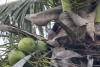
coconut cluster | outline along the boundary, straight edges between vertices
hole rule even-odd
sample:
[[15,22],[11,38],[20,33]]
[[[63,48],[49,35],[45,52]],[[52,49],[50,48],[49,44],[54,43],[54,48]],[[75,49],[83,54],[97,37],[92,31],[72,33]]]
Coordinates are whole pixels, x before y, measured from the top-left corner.
[[10,67],[17,63],[18,61],[26,56],[25,54],[29,54],[37,50],[40,51],[45,51],[47,49],[46,45],[43,41],[39,40],[35,41],[34,39],[30,38],[23,38],[23,40],[22,38],[18,44],[18,49],[11,50],[8,54],[8,61],[11,66],[8,65],[4,67]]

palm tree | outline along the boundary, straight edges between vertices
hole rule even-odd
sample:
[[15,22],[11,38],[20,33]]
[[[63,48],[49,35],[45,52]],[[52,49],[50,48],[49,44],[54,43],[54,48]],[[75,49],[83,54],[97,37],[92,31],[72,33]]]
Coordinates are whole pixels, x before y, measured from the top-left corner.
[[[1,67],[3,63],[2,63],[3,61],[4,63],[4,65],[9,63],[6,61],[7,54],[10,50],[18,48],[17,47],[17,45],[21,38],[22,39],[24,37],[31,37],[31,36],[36,39],[34,35],[38,33],[40,34],[38,35],[42,35],[44,38],[44,32],[46,30],[43,30],[43,27],[39,26],[37,26],[33,24],[29,21],[25,19],[24,18],[26,14],[30,14],[39,12],[47,9],[50,8],[50,7],[46,0],[41,0],[43,1],[39,0],[34,1],[36,0],[22,0],[8,4],[0,6],[0,19],[1,23],[0,24],[0,28],[1,32],[0,33],[0,37],[2,37],[5,43],[5,44],[0,45],[0,49],[1,47],[0,51],[4,53],[0,54],[0,58],[5,57],[5,60],[0,59],[0,61],[2,61],[1,63],[0,65]],[[48,27],[50,27],[50,25],[46,26],[45,27],[47,31]],[[3,50],[1,49],[4,48]],[[13,30],[10,30],[11,29]],[[38,29],[38,32],[37,31]],[[45,37],[48,37],[46,36]],[[46,34],[47,35],[46,33],[45,36]]]
[[[59,48],[54,48],[53,51],[54,55],[57,54],[56,58],[59,60],[59,58],[59,57],[63,57],[64,58],[60,58],[61,59],[63,60],[59,62],[58,63],[55,59],[54,66],[57,64],[58,64],[58,66],[65,62],[62,62],[64,61],[68,62],[68,65],[68,66],[72,65],[67,61],[69,61],[70,58],[68,56],[68,60],[65,60],[67,57],[65,53],[68,53],[74,57],[78,57],[82,57],[79,54],[75,53],[75,56],[72,54],[75,52],[71,51],[65,51],[67,50],[60,48],[62,47],[64,48],[64,46],[67,46],[63,44],[82,44],[81,46],[86,48],[88,47],[83,45],[85,42],[85,44],[87,43],[85,37],[87,32],[93,42],[94,40],[94,31],[95,33],[95,34],[99,32],[98,29],[96,32],[94,29],[94,15],[91,14],[93,13],[88,13],[87,9],[89,9],[91,4],[90,5],[91,0],[86,0],[81,3],[80,4],[80,0],[21,0],[19,1],[11,4],[7,4],[0,7],[1,8],[3,8],[0,11],[0,21],[1,19],[0,28],[1,32],[0,36],[4,39],[5,43],[6,44],[0,45],[1,48],[5,48],[5,50],[0,50],[4,52],[0,57],[5,57],[5,59],[0,61],[4,61],[4,65],[8,64],[7,55],[7,54],[10,50],[18,48],[17,47],[17,45],[22,38],[26,37],[30,37],[36,40],[39,39],[39,40],[43,40],[47,38],[47,33],[49,28],[51,29],[53,25],[51,24],[54,22],[58,24],[61,28],[60,33],[58,33],[56,37],[55,36],[52,40],[44,41],[50,46],[57,47]],[[100,21],[97,20],[99,16],[99,7],[100,5],[98,5],[97,11],[96,22],[100,22]],[[52,66],[50,62],[46,62],[48,63],[47,65],[47,67],[49,63],[52,67]],[[63,45],[60,47],[57,45]],[[63,67],[67,65],[65,64],[64,64]],[[62,8],[61,6],[58,6],[62,4]],[[85,4],[87,6],[82,6]],[[62,30],[64,31],[64,34],[61,33],[63,33]],[[43,57],[40,53],[39,55]],[[56,40],[60,40],[59,42]],[[90,44],[93,43],[92,41]],[[51,58],[48,59],[52,60]],[[88,22],[88,26],[87,23],[87,21]],[[2,63],[0,62],[1,64],[2,66]],[[37,62],[34,62],[33,64],[35,63]],[[65,23],[67,22],[68,24]],[[38,58],[40,57],[35,57]],[[90,60],[92,59],[87,59]],[[31,62],[28,63],[30,63],[32,64]],[[73,66],[75,65],[74,63]],[[87,24],[87,28],[86,27]],[[96,42],[95,44],[97,44]],[[56,44],[57,46],[55,46]],[[94,14],[94,11],[93,12]],[[50,22],[52,23],[49,23]],[[91,22],[93,23],[90,23]],[[41,36],[38,36],[39,35]],[[60,52],[61,51],[63,52]]]

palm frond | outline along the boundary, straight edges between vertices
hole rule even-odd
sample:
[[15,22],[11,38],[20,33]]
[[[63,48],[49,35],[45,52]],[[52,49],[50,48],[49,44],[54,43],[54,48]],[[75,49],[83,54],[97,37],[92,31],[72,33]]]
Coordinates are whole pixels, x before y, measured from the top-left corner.
[[[23,30],[31,33],[32,35],[33,29],[36,31],[36,29],[33,28],[38,28],[39,29],[39,33],[43,35],[44,36],[45,36],[48,34],[44,35],[44,31],[43,27],[39,27],[33,24],[29,21],[25,19],[24,18],[26,14],[30,14],[39,12],[44,10],[48,10],[46,9],[51,8],[50,3],[49,5],[48,0],[22,0],[12,3],[1,6],[0,5],[0,9],[2,8],[2,10],[0,10],[0,17],[0,21],[2,21],[0,24],[11,26],[18,27],[16,28],[21,29]],[[7,54],[10,50],[15,49],[17,49],[17,45],[20,40],[24,37],[25,37],[24,35],[17,32],[17,33],[10,32],[6,31],[2,31],[1,33],[0,31],[0,37],[3,37],[3,40],[5,44],[2,44],[0,47],[1,48],[6,48],[6,50],[2,51],[1,49],[0,51],[4,52],[4,54],[0,55],[0,58],[5,57],[4,62],[8,62],[6,61],[7,57]],[[46,28],[46,32],[47,30],[49,25],[50,28],[50,24],[44,28]],[[7,64],[9,63],[5,63],[5,65]]]

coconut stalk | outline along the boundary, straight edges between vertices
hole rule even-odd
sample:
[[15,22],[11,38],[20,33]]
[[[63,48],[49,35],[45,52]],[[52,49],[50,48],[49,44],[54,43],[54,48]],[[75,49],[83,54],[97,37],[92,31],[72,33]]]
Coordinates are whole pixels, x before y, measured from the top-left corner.
[[70,12],[71,11],[71,7],[70,0],[61,0],[62,4],[63,12],[67,11]]
[[100,1],[98,1],[98,5],[96,11],[96,15],[95,22],[100,22]]

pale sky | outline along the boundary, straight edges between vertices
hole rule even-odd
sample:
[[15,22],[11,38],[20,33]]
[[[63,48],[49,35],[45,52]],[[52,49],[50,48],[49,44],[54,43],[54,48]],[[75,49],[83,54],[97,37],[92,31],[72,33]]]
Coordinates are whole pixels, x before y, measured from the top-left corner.
[[3,40],[0,36],[0,45],[4,44]]
[[18,0],[0,0],[0,5],[7,4],[5,3],[10,3]]

